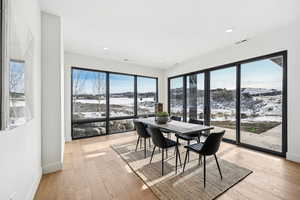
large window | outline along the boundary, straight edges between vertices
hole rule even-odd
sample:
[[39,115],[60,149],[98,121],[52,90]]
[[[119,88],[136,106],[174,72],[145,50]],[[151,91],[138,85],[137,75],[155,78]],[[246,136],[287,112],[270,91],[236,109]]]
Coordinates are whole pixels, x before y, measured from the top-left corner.
[[155,110],[155,104],[157,101],[157,79],[145,77],[137,77],[137,111],[138,115],[141,115],[154,114]]
[[157,78],[139,76],[135,75],[123,74],[101,71],[78,68],[72,68],[72,135],[73,139],[124,132],[133,130],[134,128],[132,119],[145,114],[148,116],[154,116],[154,106],[157,101]]
[[186,83],[187,88],[186,92],[187,102],[187,119],[195,119],[203,121],[204,119],[204,91],[204,74],[202,73],[198,73],[200,74],[195,74],[187,76]]
[[233,142],[239,145],[254,149],[285,156],[287,148],[287,124],[286,120],[287,106],[286,84],[287,52],[284,51],[276,53],[213,68],[169,78],[169,113],[172,115],[182,116],[183,120],[187,121],[191,118],[200,120],[204,120],[204,123],[215,127],[214,131],[226,130],[224,140],[229,142]]
[[283,101],[282,97],[283,87],[283,56],[277,56],[269,58],[247,63],[241,65],[241,142],[243,143],[279,152],[282,152],[282,115]]
[[73,120],[82,119],[101,118],[105,118],[106,114],[106,73],[99,72],[95,71],[90,71],[78,69],[74,69],[72,72],[73,80],[73,92],[72,96],[73,100]]
[[[106,125],[105,121],[106,113],[106,73],[89,70],[74,69],[72,70],[73,88],[72,98],[73,110],[72,116],[73,126],[73,138],[78,138],[90,136],[102,135],[106,134]],[[98,120],[102,118],[102,121]]]
[[135,115],[134,114],[134,76],[125,75],[121,74],[110,74],[109,76],[110,84],[109,88],[110,92],[110,97],[109,101],[110,107],[110,117],[131,116]]
[[11,128],[19,126],[25,123],[26,123],[26,117],[27,113],[25,90],[25,81],[24,77],[25,73],[25,62],[23,61],[18,61],[12,60],[10,61],[9,72],[9,118],[8,127]]
[[170,111],[170,115],[174,116],[178,116],[183,117],[184,103],[183,78],[184,77],[179,77],[170,80]]

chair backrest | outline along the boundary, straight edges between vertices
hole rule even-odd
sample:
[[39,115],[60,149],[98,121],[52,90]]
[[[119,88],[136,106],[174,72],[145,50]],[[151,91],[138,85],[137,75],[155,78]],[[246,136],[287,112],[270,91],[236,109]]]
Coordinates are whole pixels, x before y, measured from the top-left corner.
[[143,138],[147,138],[151,136],[150,135],[146,129],[146,127],[144,123],[140,122],[138,122],[134,121],[134,124],[138,135]]
[[189,123],[195,124],[204,125],[204,122],[200,120],[193,119],[189,119]]
[[220,132],[215,133],[211,133],[207,138],[204,143],[203,148],[202,146],[201,153],[204,155],[212,155],[216,153],[219,149],[222,139],[225,133],[225,130]]
[[167,147],[166,146],[166,140],[161,131],[160,130],[160,129],[152,127],[150,127],[146,129],[150,132],[153,144],[158,147],[163,148]]
[[180,121],[182,120],[181,117],[177,116],[171,116],[170,118],[171,120]]

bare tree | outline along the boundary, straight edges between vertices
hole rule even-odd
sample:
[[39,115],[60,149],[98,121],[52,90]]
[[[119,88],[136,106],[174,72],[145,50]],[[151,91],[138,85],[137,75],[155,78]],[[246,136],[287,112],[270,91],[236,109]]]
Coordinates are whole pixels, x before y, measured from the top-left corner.
[[76,70],[78,71],[73,72],[73,95],[75,95],[75,99],[77,99],[77,96],[81,93],[83,92],[85,83],[88,77],[88,74],[84,72],[80,71]]
[[100,73],[96,73],[94,78],[93,91],[95,95],[98,102],[97,107],[97,112],[101,112],[101,102],[105,97],[104,93],[105,94],[106,93],[105,88],[106,90],[106,81],[105,76],[104,76]]
[[[25,101],[25,95],[24,72],[24,63],[22,62],[16,61],[12,61],[10,62],[9,79],[9,90],[10,110],[10,117],[16,118],[21,117],[21,113],[19,112],[18,105],[17,103],[21,101]],[[20,67],[16,66],[19,65]]]

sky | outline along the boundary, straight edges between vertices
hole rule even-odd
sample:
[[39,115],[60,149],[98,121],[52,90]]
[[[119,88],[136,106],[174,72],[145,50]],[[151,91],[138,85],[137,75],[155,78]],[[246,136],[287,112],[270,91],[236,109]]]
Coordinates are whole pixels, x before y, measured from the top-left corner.
[[[253,62],[241,65],[241,88],[260,88],[275,89],[282,90],[282,74],[283,70],[282,67],[268,59]],[[228,68],[212,71],[210,76],[211,80],[211,89],[221,88],[232,89],[236,88],[236,67],[230,67]],[[177,77],[179,78],[171,79],[171,88],[178,88],[183,87],[183,81],[182,77]],[[202,79],[199,77],[200,73],[198,76],[198,88],[202,87],[199,84],[204,84],[203,77]]]
[[[89,94],[95,94],[95,82],[99,76],[101,80],[100,82],[103,86],[104,90],[102,91],[105,92],[106,84],[106,74],[102,72],[89,71],[85,70],[79,70],[75,69],[74,71],[73,69],[73,79],[77,78],[78,76],[81,82],[81,85],[83,85],[80,93]],[[114,74],[110,73],[110,82],[109,80],[110,86],[110,93],[134,92],[134,76],[118,74]],[[143,77],[138,77],[137,80],[137,88],[139,93],[150,92],[156,92],[156,79]]]
[[[241,65],[241,88],[260,88],[275,89],[282,90],[282,67],[268,59],[264,59],[266,60],[262,60],[244,64]],[[212,71],[211,72],[211,89],[221,88],[232,89],[236,89],[236,69],[234,66],[228,68]],[[106,74],[102,72],[89,71],[85,70],[79,70],[75,69],[77,70],[73,70],[73,77],[78,77],[78,75],[83,86],[80,93],[91,94],[95,94],[95,81],[99,76],[103,87],[103,93],[105,92]],[[134,76],[117,74],[110,73],[110,92],[113,93],[134,92]],[[144,93],[145,92],[156,92],[156,79],[147,78],[143,77],[138,77],[138,92]],[[183,87],[183,77],[179,77],[171,80],[171,88],[179,88]],[[198,88],[203,90],[204,78],[203,73],[197,75]]]

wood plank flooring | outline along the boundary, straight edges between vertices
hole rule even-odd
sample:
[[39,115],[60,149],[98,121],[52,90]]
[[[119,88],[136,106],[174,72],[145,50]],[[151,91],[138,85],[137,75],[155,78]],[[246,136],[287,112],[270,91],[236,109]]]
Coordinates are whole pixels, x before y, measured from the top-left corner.
[[[110,147],[110,145],[129,141],[136,139],[135,132],[111,135],[73,141],[65,144],[64,169],[60,172],[49,174],[43,176],[38,190],[34,200],[104,200],[108,199],[121,200],[140,200],[157,199],[150,189],[146,187],[142,181],[133,173],[127,165]],[[296,200],[300,199],[300,165],[275,156],[265,154],[239,147],[223,142],[220,149],[219,157],[226,160],[255,171],[241,182],[222,195],[217,199],[224,200],[250,199],[257,200],[277,200],[281,199]]]

